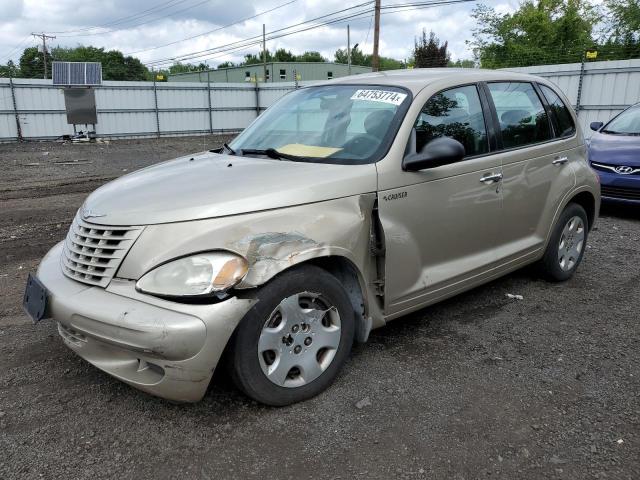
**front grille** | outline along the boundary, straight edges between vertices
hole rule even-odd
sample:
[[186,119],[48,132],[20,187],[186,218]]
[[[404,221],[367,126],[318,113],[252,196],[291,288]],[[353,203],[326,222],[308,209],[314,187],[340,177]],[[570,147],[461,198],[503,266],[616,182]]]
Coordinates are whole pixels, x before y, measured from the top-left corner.
[[142,231],[142,227],[108,226],[93,224],[83,221],[78,214],[72,224],[66,238],[61,262],[64,274],[73,279],[87,284],[105,287],[113,277],[125,256]]
[[601,185],[601,192],[602,196],[613,198],[627,199],[632,200],[640,200],[640,189],[627,188],[623,187],[616,187]]

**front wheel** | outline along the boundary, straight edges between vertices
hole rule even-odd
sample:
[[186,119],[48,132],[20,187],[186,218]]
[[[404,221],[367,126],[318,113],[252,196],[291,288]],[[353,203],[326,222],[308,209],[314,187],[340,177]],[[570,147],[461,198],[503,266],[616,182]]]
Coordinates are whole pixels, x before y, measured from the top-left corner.
[[316,395],[325,389],[332,383],[348,356],[353,343],[355,328],[353,307],[343,287],[335,277],[319,267],[306,265],[280,275],[257,292],[257,303],[244,317],[232,339],[230,358],[231,375],[236,385],[250,397],[262,403],[275,406],[282,406],[304,400]]
[[571,202],[561,214],[555,226],[540,265],[543,275],[551,281],[565,281],[572,277],[582,260],[586,246],[589,228],[587,215],[582,206]]

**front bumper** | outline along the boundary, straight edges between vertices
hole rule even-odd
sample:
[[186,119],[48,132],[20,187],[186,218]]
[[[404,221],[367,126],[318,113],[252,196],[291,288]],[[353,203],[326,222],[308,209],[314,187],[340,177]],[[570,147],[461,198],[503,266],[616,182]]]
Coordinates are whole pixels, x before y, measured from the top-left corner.
[[198,305],[175,303],[137,292],[133,281],[113,279],[106,289],[83,284],[63,275],[60,263],[62,241],[46,255],[38,269],[37,276],[49,292],[47,316],[58,322],[58,330],[66,345],[91,364],[134,387],[157,396],[180,402],[197,402],[205,393],[214,370],[230,337],[237,325],[254,303],[251,299],[232,298],[216,304]]
[[615,173],[610,173],[599,170],[596,171],[600,179],[602,200],[607,201],[612,201],[636,204],[640,204],[640,175],[623,175]]

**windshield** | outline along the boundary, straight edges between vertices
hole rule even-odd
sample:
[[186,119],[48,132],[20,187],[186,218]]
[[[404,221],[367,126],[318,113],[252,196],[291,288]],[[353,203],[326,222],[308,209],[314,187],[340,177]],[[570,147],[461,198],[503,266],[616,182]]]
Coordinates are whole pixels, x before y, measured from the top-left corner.
[[640,105],[636,105],[624,111],[608,123],[601,131],[604,133],[634,135],[640,135]]
[[358,164],[374,162],[382,158],[388,150],[403,117],[411,101],[408,91],[397,87],[382,86],[332,85],[304,88],[290,92],[261,115],[229,145],[237,155],[256,155],[267,153],[268,157],[292,160],[301,160],[325,163]]

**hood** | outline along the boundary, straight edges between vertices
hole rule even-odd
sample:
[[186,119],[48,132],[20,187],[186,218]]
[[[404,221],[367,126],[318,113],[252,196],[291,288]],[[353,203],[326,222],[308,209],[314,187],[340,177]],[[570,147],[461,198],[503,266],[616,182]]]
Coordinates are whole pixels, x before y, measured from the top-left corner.
[[223,155],[210,152],[205,152],[161,163],[132,173],[115,180],[99,188],[88,197],[83,207],[90,215],[88,222],[104,225],[146,225],[194,220],[239,214],[322,201],[375,191],[377,185],[376,168],[374,164],[358,165],[338,165]]
[[592,136],[589,145],[589,161],[600,162],[611,165],[625,165],[635,167],[640,167],[640,136],[606,134],[595,132]]

